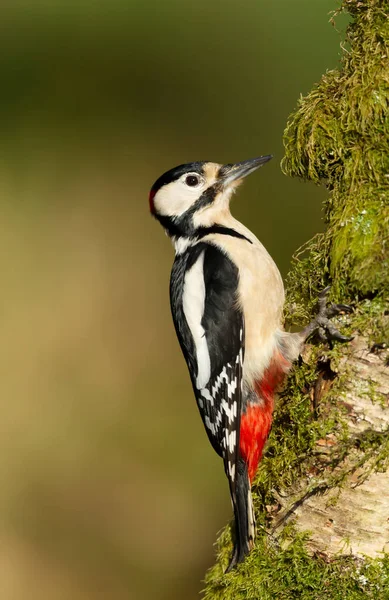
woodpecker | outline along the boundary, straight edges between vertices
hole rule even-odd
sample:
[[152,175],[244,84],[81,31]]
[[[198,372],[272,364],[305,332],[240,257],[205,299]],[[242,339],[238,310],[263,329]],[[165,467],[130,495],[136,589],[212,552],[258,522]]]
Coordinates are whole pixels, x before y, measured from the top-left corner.
[[170,300],[174,326],[189,372],[198,407],[210,442],[223,461],[229,485],[235,520],[235,537],[233,553],[227,572],[243,560],[253,547],[256,532],[251,487],[271,427],[275,396],[308,336],[317,331],[340,341],[350,340],[338,332],[328,318],[349,307],[340,304],[326,308],[327,287],[319,297],[319,314],[302,332],[288,333],[283,328],[284,287],[278,268],[264,247],[252,232],[232,216],[229,208],[231,196],[245,177],[269,161],[273,156],[267,155],[234,164],[223,165],[211,162],[195,162],[181,165],[166,172],[152,186],[149,197],[151,214],[159,221],[175,246],[175,257],[170,280]]

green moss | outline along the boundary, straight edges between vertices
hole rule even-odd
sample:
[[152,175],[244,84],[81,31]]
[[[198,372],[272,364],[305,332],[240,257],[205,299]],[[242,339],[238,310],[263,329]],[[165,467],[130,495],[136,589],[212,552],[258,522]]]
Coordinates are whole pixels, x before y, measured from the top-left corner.
[[366,298],[358,302],[355,308],[352,321],[352,325],[355,331],[368,337],[372,344],[385,342],[388,343],[389,339],[389,298],[384,294],[379,294],[371,299]]
[[[232,550],[231,527],[227,525],[217,543],[217,561],[206,577],[205,600],[285,599],[320,600],[324,597],[330,600],[374,598],[378,600],[389,600],[389,558],[361,561],[346,555],[331,559],[308,552],[306,543],[310,533],[301,534],[289,523],[276,539],[266,530],[284,497],[301,489],[301,497],[336,488],[340,492],[348,477],[357,471],[361,484],[373,470],[386,471],[389,466],[389,432],[380,433],[369,430],[357,437],[350,437],[346,420],[346,409],[342,410],[342,398],[345,382],[351,377],[347,367],[336,377],[319,410],[319,418],[314,414],[310,393],[317,376],[317,365],[325,359],[335,371],[351,349],[346,346],[337,346],[330,350],[312,346],[309,362],[300,364],[291,374],[286,388],[280,396],[274,416],[274,423],[262,463],[253,485],[253,496],[258,528],[258,538],[254,549],[241,565],[231,573],[224,575]],[[370,319],[377,309],[378,301],[363,301],[363,308],[348,319],[350,329],[356,331],[363,318]],[[329,435],[336,435],[338,443],[329,455],[318,458],[317,442]]]
[[[332,300],[353,303],[354,313],[342,319],[341,328],[345,334],[363,333],[372,342],[389,342],[389,0],[343,0],[340,11],[347,11],[353,16],[347,32],[341,68],[325,74],[308,96],[301,99],[286,128],[283,168],[287,174],[325,185],[330,193],[324,205],[327,232],[316,236],[296,253],[287,281],[287,324],[302,325],[309,321],[319,292],[330,283]],[[314,347],[308,360],[295,368],[277,404],[273,426],[264,457],[253,487],[254,504],[259,531],[255,548],[242,565],[228,574],[224,574],[232,549],[230,526],[225,527],[217,543],[217,563],[206,575],[205,600],[323,600],[361,600],[367,598],[389,600],[389,556],[374,560],[360,560],[345,555],[330,560],[307,552],[307,534],[298,533],[289,523],[277,540],[265,532],[286,491],[299,494],[299,482],[304,481],[302,495],[317,493],[329,488],[341,489],[350,474],[357,470],[361,481],[374,470],[387,470],[389,466],[389,432],[380,433],[368,431],[358,437],[350,437],[341,401],[350,374],[343,365],[318,413],[313,410],[310,392],[318,376],[318,365],[324,354],[335,372],[350,348],[339,345],[330,350]],[[340,441],[332,452],[318,459],[318,441],[331,433]],[[373,386],[366,390],[375,400],[381,399]]]
[[[313,239],[309,246],[312,262],[325,244],[324,273],[334,281],[336,296],[343,296],[346,288],[352,293],[366,294],[379,290],[389,293],[389,57],[389,2],[385,0],[343,0],[342,9],[350,12],[354,18],[347,31],[346,43],[348,47],[345,51],[340,69],[328,72],[308,95],[300,100],[297,109],[290,118],[285,133],[285,155],[282,165],[285,173],[325,185],[330,193],[325,206],[325,217],[329,227],[320,242],[320,250]],[[306,272],[309,277],[317,278],[315,268]],[[311,283],[317,292],[314,279]]]
[[[387,556],[380,560],[357,560],[347,556],[340,557],[329,562],[318,556],[313,557],[308,554],[306,548],[306,536],[297,533],[290,526],[281,539],[282,550],[272,545],[271,540],[264,535],[259,539],[255,549],[239,568],[227,575],[223,575],[220,562],[208,573],[206,581],[207,585],[204,596],[205,600],[244,600],[248,599],[265,600],[320,600],[324,598],[334,600],[364,600],[369,597],[378,600],[387,600],[389,596],[389,561]],[[221,550],[221,560],[225,556]]]

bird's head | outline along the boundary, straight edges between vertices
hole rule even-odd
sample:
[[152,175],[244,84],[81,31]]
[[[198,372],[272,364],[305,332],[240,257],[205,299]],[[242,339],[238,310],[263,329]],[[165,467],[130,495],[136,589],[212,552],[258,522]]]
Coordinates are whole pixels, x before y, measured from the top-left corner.
[[168,171],[158,178],[151,189],[149,197],[151,214],[159,220],[170,236],[175,237],[193,235],[199,227],[208,227],[218,222],[223,213],[228,212],[230,199],[233,192],[245,177],[270,160],[273,156],[267,155],[233,164],[223,165],[211,162],[194,162],[178,166]]

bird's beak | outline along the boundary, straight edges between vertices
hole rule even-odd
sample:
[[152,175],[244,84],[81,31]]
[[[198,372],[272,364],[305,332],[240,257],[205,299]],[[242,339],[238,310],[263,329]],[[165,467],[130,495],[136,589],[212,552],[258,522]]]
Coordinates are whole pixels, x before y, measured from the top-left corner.
[[245,177],[260,167],[271,159],[273,155],[265,155],[267,156],[262,156],[252,159],[247,160],[237,163],[224,165],[221,169],[219,175],[219,179],[222,183],[224,187],[228,187],[232,182],[236,181]]

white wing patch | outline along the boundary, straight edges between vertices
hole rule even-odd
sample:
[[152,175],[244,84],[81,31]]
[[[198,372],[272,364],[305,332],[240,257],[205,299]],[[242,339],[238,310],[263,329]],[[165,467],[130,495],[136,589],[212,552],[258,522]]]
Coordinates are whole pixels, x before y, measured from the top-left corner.
[[198,372],[196,380],[196,387],[200,390],[206,386],[210,378],[211,366],[209,353],[204,329],[201,324],[204,312],[205,300],[205,288],[203,268],[204,262],[204,251],[202,251],[197,260],[193,265],[186,273],[184,281],[183,298],[183,311],[194,341],[198,368]]

